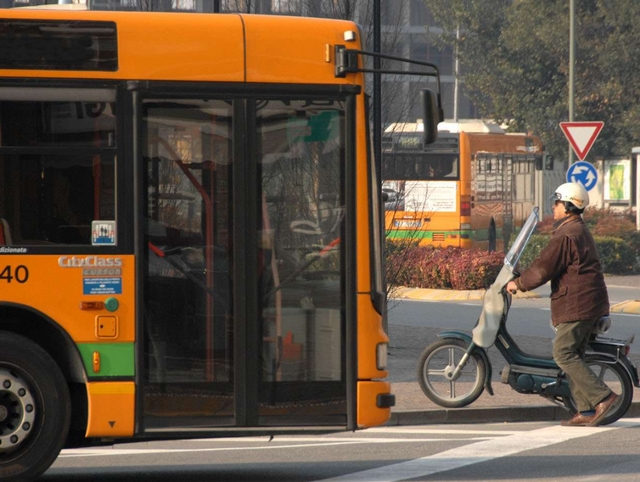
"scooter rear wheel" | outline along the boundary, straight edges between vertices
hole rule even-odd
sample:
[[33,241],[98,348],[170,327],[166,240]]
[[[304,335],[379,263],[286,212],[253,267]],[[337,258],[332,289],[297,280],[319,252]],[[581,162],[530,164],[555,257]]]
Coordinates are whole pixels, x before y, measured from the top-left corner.
[[468,349],[468,344],[462,340],[449,338],[444,338],[428,346],[423,352],[419,360],[417,371],[417,376],[421,389],[430,400],[441,406],[449,408],[457,408],[467,406],[477,399],[483,391],[486,371],[486,367],[483,358],[476,351],[472,352],[466,364],[457,376],[453,377],[453,372]]
[[[611,364],[592,359],[586,359],[587,363],[593,372],[602,380],[607,384],[612,391],[620,396],[613,407],[600,423],[600,425],[605,425],[613,423],[625,415],[631,405],[633,396],[633,386],[631,378],[624,368],[618,364]],[[568,408],[572,415],[577,412],[577,407],[572,397],[564,397],[563,402],[566,408]]]

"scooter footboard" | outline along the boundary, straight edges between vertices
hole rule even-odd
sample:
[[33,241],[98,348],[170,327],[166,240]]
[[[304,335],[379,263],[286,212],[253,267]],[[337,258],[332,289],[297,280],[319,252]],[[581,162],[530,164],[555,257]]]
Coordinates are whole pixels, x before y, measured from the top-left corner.
[[[494,393],[491,385],[492,369],[488,356],[484,348],[474,345],[474,351],[480,355],[485,366],[486,367],[484,385],[485,389],[492,397]],[[445,331],[438,334],[438,338],[452,338],[462,340],[470,346],[473,342],[471,336],[465,333],[454,331]]]

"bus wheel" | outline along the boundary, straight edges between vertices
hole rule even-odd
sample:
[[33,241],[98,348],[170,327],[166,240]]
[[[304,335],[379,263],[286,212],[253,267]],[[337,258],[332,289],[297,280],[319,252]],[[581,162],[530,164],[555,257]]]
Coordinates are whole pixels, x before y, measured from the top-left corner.
[[26,481],[34,479],[47,470],[57,457],[64,444],[70,424],[70,400],[66,380],[49,354],[39,346],[27,338],[10,332],[0,331],[0,479],[4,482]]
[[496,249],[496,239],[497,241],[496,225],[494,220],[492,217],[490,224],[488,232],[488,251],[493,253]]

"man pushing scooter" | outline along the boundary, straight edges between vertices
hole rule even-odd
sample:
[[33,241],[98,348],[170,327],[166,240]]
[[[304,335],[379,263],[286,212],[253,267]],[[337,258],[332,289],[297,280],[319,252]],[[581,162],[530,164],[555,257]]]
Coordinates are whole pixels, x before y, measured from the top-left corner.
[[578,410],[572,418],[561,422],[562,426],[598,426],[619,398],[593,372],[584,360],[585,348],[599,320],[609,314],[609,299],[600,262],[598,258],[595,242],[581,216],[589,201],[588,193],[582,185],[577,183],[566,183],[559,186],[552,197],[554,201],[553,214],[555,221],[553,234],[548,244],[534,261],[519,277],[507,284],[506,289],[514,295],[517,290],[529,291],[551,281],[551,312],[552,322],[557,334],[554,342],[553,355],[555,362],[565,373],[570,383],[570,390]]

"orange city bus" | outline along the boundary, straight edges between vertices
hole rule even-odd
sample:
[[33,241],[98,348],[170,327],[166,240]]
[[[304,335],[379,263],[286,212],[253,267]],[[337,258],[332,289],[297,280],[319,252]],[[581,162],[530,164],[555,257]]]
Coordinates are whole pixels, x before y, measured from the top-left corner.
[[[3,9],[0,32],[0,335],[0,481],[32,480],[48,468],[63,446],[87,444],[97,440],[117,441],[351,430],[384,424],[394,403],[386,366],[388,337],[383,328],[385,298],[382,281],[380,208],[375,165],[370,155],[362,56],[359,30],[351,21],[271,16]],[[435,93],[425,91],[430,113],[437,112]],[[432,114],[433,133],[439,119]]]
[[383,190],[386,194],[385,213],[387,237],[393,239],[414,239],[422,245],[449,246],[501,251],[506,249],[511,235],[526,219],[534,204],[535,190],[535,172],[543,162],[543,143],[538,137],[521,134],[473,133],[466,132],[454,133],[440,132],[435,143],[424,146],[414,123],[395,130],[387,136],[383,153]]

